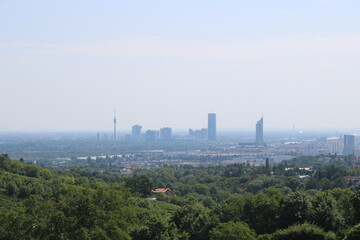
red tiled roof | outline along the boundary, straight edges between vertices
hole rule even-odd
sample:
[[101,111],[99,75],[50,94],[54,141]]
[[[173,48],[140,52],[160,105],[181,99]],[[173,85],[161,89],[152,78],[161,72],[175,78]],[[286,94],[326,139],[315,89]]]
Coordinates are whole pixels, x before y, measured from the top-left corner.
[[154,193],[166,193],[168,191],[172,191],[168,188],[155,188],[157,189],[151,191]]

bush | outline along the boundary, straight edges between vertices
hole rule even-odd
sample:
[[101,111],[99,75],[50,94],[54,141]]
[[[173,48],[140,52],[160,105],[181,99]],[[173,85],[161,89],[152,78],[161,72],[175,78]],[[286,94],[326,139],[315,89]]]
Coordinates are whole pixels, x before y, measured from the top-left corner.
[[317,226],[306,223],[305,224],[297,225],[292,226],[286,229],[279,230],[272,234],[271,240],[302,240],[306,239],[317,240],[334,240],[336,239],[334,234],[332,233],[327,233],[323,230]]

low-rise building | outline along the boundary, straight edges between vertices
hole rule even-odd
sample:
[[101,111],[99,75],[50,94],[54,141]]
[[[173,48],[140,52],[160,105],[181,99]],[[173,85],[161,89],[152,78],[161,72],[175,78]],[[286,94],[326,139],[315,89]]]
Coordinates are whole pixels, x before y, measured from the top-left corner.
[[156,189],[151,191],[151,192],[156,194],[161,193],[163,193],[169,196],[176,196],[176,194],[169,188],[156,188]]

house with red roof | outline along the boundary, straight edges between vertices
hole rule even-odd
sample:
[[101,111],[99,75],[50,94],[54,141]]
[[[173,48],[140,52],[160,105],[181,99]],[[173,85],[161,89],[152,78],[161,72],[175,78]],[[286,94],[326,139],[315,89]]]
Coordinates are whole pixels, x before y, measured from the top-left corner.
[[176,194],[169,188],[155,188],[157,189],[150,191],[155,194],[162,193],[163,193],[169,196],[176,196]]

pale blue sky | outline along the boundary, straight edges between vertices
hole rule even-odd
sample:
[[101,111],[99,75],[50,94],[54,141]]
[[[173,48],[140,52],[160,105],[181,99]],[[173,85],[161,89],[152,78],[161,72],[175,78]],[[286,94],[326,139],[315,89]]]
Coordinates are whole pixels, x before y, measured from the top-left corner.
[[0,131],[47,130],[109,130],[114,107],[118,112],[118,128],[126,131],[134,124],[141,124],[146,129],[156,129],[166,126],[181,129],[206,127],[206,114],[211,111],[218,113],[218,125],[219,129],[234,128],[253,128],[256,121],[262,114],[265,119],[265,126],[271,128],[291,128],[293,124],[302,128],[359,128],[358,93],[360,86],[360,0],[313,0],[185,1],[11,1],[0,0],[0,79],[2,91]]

